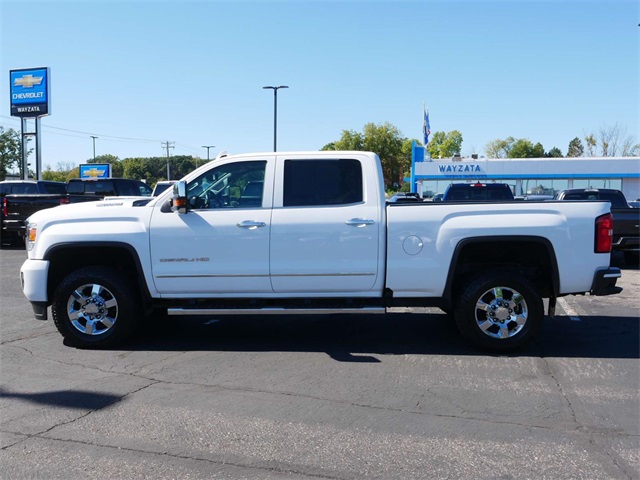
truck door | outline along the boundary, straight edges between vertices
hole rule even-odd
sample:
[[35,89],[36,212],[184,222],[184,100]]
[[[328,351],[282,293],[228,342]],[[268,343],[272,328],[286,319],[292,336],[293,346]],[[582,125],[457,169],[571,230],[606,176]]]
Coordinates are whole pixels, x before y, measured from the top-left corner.
[[380,204],[374,187],[365,185],[361,158],[338,158],[328,153],[326,159],[306,159],[302,156],[278,157],[277,164],[271,237],[271,282],[276,293],[300,293],[338,295],[343,295],[347,292],[370,292],[378,281],[381,222]]
[[257,293],[272,292],[269,276],[269,246],[270,242],[273,165],[262,159],[242,159],[222,164],[204,173],[186,185],[190,205],[188,213],[181,214],[169,211],[158,204],[153,213],[150,226],[150,248],[154,282],[159,293],[175,297],[200,294],[204,297],[227,296],[235,294],[245,295]]

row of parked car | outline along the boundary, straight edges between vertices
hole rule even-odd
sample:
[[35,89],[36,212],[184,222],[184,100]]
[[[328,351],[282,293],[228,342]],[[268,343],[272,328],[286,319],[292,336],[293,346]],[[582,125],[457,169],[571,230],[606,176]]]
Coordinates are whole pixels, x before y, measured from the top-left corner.
[[[66,204],[100,200],[106,197],[120,196],[135,197],[151,197],[154,193],[149,185],[141,181],[121,178],[101,178],[81,179],[72,179],[66,183],[62,182],[39,180],[10,180],[0,182],[0,245],[4,243],[16,243],[23,239],[26,219],[35,212],[44,209]],[[158,190],[169,186],[171,182],[159,182]]]

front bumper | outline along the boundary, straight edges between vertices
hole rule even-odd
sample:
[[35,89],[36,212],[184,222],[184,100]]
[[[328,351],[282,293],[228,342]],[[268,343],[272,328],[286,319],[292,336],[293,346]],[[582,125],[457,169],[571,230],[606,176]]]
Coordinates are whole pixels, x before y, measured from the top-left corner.
[[20,279],[23,292],[28,301],[32,302],[48,304],[47,286],[49,261],[43,260],[37,260],[27,259],[20,268]]
[[594,275],[592,286],[590,291],[591,295],[601,296],[621,293],[620,292],[624,289],[616,286],[617,279],[621,277],[621,272],[619,268],[615,267],[607,267],[609,268],[598,269]]

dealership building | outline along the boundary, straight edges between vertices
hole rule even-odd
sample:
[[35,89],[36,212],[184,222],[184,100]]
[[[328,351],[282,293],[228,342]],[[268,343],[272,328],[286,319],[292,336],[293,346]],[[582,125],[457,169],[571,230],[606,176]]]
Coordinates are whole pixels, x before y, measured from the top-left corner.
[[412,156],[411,177],[412,191],[420,193],[424,198],[429,198],[438,193],[443,193],[450,183],[459,183],[492,182],[509,184],[516,196],[539,195],[552,195],[561,190],[571,188],[609,188],[622,190],[628,201],[640,199],[640,157],[547,158],[499,159],[454,157],[449,159],[433,159],[425,157],[425,148],[414,144]]

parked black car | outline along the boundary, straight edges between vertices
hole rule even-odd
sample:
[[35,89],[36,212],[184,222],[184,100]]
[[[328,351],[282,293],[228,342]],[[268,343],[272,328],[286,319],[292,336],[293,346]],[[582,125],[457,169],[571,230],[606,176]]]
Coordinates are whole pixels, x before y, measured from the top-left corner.
[[137,180],[120,178],[108,178],[90,179],[79,178],[69,180],[66,192],[70,195],[82,195],[94,197],[100,199],[109,196],[152,196],[152,190],[146,183]]
[[613,189],[603,189],[587,188],[585,189],[570,189],[559,191],[554,198],[556,200],[592,200],[609,201],[611,205],[611,211],[613,218],[613,250],[623,252],[626,264],[637,266],[640,264],[640,209],[634,208],[628,203],[625,196],[621,191]]
[[478,182],[474,183],[453,183],[449,185],[442,198],[442,202],[470,202],[505,201],[514,200],[514,196],[510,186],[504,183],[483,183]]
[[[34,199],[37,197],[39,202],[50,203],[50,206],[56,206],[60,204],[62,198],[66,196],[66,184],[62,182],[35,180],[9,180],[0,182],[0,245],[3,243],[13,243],[19,240],[24,225],[23,218],[27,218],[22,214],[17,214],[15,210],[9,206],[16,200],[24,204],[24,214],[32,210]],[[40,209],[36,207],[33,211]]]

